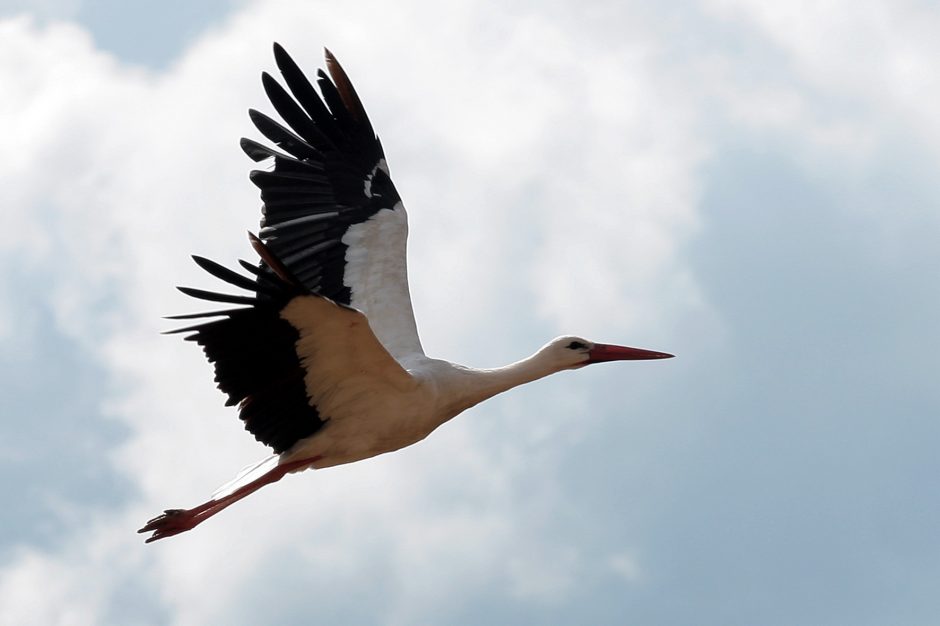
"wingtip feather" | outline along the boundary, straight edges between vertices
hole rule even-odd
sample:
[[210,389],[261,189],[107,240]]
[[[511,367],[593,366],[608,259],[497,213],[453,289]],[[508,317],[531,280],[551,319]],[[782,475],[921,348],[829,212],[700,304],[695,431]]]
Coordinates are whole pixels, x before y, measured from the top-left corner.
[[301,286],[299,282],[286,267],[263,242],[259,237],[248,231],[249,240],[252,246],[259,255],[264,261],[279,278],[290,285]]
[[[324,48],[327,69],[332,80],[336,87],[344,106],[352,117],[360,122],[368,124],[368,119],[366,115],[360,99],[347,74],[335,56],[326,48]],[[371,124],[369,128],[371,132]]]
[[289,54],[283,46],[277,42],[274,42],[273,47],[273,53],[276,65],[279,69],[283,67],[285,63],[293,64],[292,59]]

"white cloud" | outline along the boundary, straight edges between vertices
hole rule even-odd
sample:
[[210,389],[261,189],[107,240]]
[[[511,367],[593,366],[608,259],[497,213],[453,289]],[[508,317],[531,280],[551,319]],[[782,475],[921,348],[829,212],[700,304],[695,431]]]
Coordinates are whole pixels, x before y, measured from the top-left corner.
[[611,571],[618,575],[627,583],[635,583],[642,580],[643,572],[636,558],[628,552],[612,554],[608,560],[608,565]]
[[[702,167],[714,146],[703,108],[716,105],[729,124],[796,137],[818,163],[837,155],[864,165],[899,117],[922,127],[937,147],[936,81],[928,70],[936,55],[935,15],[874,3],[789,7],[729,0],[705,4],[715,14],[767,35],[793,64],[793,71],[756,77],[748,60],[722,53],[676,61],[667,53],[675,41],[650,29],[650,17],[631,4],[594,15],[590,28],[517,8],[494,23],[480,4],[362,3],[354,7],[283,2],[253,3],[195,43],[167,73],[153,74],[129,68],[95,49],[85,31],[63,23],[40,28],[25,18],[0,22],[0,80],[11,97],[0,100],[0,123],[7,133],[0,151],[0,186],[6,195],[0,254],[25,271],[55,276],[46,293],[62,331],[88,347],[110,374],[116,391],[102,403],[132,434],[109,454],[113,468],[131,481],[138,497],[120,508],[97,511],[55,547],[17,550],[0,571],[0,623],[90,624],[114,621],[115,600],[126,580],[135,580],[177,624],[249,622],[259,577],[280,576],[285,563],[314,592],[321,604],[363,599],[346,595],[365,577],[375,576],[388,623],[432,622],[455,602],[496,586],[515,601],[548,604],[575,594],[590,560],[574,538],[559,542],[544,512],[565,509],[566,495],[556,483],[560,447],[574,442],[602,416],[572,415],[592,401],[594,379],[573,375],[499,400],[448,426],[414,449],[358,465],[290,478],[187,535],[146,547],[131,530],[162,507],[194,504],[263,451],[245,434],[210,384],[211,370],[193,346],[158,335],[160,314],[187,311],[194,305],[171,288],[175,284],[212,284],[187,258],[193,252],[225,261],[250,254],[242,233],[257,224],[257,199],[235,140],[251,132],[244,109],[266,107],[257,74],[273,67],[269,42],[279,39],[310,70],[327,43],[346,65],[383,137],[392,171],[411,214],[413,291],[425,345],[436,354],[492,366],[536,347],[515,336],[526,325],[617,340],[673,334],[676,320],[697,316],[701,337],[715,332],[682,249],[697,231]],[[645,580],[645,569],[629,551],[602,558],[600,566],[630,584]],[[847,95],[860,104],[853,114],[836,120],[825,99]],[[0,337],[16,318],[5,299],[0,305]]]
[[[786,117],[795,118],[802,131],[821,146],[857,161],[859,151],[865,157],[873,156],[876,140],[891,140],[889,135],[904,132],[920,138],[927,134],[927,143],[935,154],[940,143],[940,125],[933,104],[940,95],[940,80],[932,66],[940,53],[940,45],[935,35],[940,27],[940,11],[928,4],[883,2],[879,0],[849,1],[770,3],[747,0],[711,0],[704,3],[714,14],[766,39],[783,52],[788,65],[769,73],[768,82],[779,90],[769,93],[768,107],[753,107],[754,102],[739,101],[739,110],[776,110]],[[808,95],[817,99],[812,105],[800,100]]]
[[53,18],[58,19],[74,17],[79,11],[84,0],[1,0],[0,5],[0,11],[4,16],[25,13],[42,18]]
[[[250,131],[244,109],[265,106],[257,74],[272,67],[269,41],[279,38],[309,70],[317,63],[320,43],[328,43],[345,63],[383,135],[392,169],[412,214],[414,287],[426,345],[458,358],[467,354],[496,361],[516,358],[536,346],[508,343],[487,353],[477,337],[483,328],[498,334],[502,314],[543,315],[551,327],[580,323],[620,331],[656,316],[654,305],[635,301],[682,274],[674,253],[694,222],[695,171],[701,148],[689,134],[689,108],[670,104],[670,89],[639,54],[623,60],[539,17],[520,15],[503,25],[504,39],[474,28],[487,11],[470,3],[448,9],[375,3],[350,10],[271,1],[252,5],[202,38],[166,73],[148,75],[97,51],[82,29],[65,23],[39,27],[25,18],[0,22],[0,78],[11,97],[0,111],[0,123],[11,131],[4,149],[0,185],[11,193],[10,227],[0,233],[0,250],[30,269],[56,275],[48,293],[62,331],[89,348],[113,378],[115,394],[103,401],[108,413],[131,429],[129,438],[108,455],[136,489],[137,499],[77,529],[56,549],[24,548],[1,572],[0,622],[97,624],[110,619],[122,579],[143,575],[147,588],[180,624],[238,620],[236,605],[259,570],[276,567],[268,555],[289,553],[311,566],[310,579],[367,570],[372,559],[388,560],[400,588],[391,612],[404,624],[447,609],[434,599],[469,595],[501,579],[516,595],[535,602],[575,585],[564,564],[576,562],[576,547],[551,567],[539,555],[539,537],[529,537],[514,478],[529,469],[465,424],[452,424],[414,450],[354,467],[292,478],[189,535],[144,548],[132,529],[159,508],[194,503],[263,451],[245,435],[210,384],[211,370],[194,347],[159,335],[158,315],[192,308],[171,286],[211,284],[187,259],[193,251],[226,262],[249,253],[242,233],[257,224],[256,198],[235,140]],[[593,321],[589,310],[614,310],[643,306],[640,316]],[[594,272],[607,277],[577,299],[558,300]],[[412,47],[396,48],[406,33],[419,31]],[[585,88],[586,100],[564,83],[570,79]],[[530,290],[535,301],[519,300],[518,285]],[[447,577],[434,575],[442,561],[451,569]]]
[[544,545],[536,545],[536,554],[520,555],[510,560],[508,567],[510,576],[509,580],[511,594],[524,599],[534,598],[545,604],[561,604],[576,585],[579,563],[579,550],[570,546],[553,546],[548,551]]

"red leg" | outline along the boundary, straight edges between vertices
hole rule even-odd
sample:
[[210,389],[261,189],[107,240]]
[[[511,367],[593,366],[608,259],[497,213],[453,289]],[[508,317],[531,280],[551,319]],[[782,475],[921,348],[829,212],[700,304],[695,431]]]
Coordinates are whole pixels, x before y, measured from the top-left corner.
[[210,517],[268,484],[276,482],[289,472],[311,464],[320,458],[315,457],[291,462],[276,467],[224,497],[207,501],[191,509],[168,509],[162,514],[150,520],[137,533],[154,532],[145,542],[147,543],[178,534],[190,530]]

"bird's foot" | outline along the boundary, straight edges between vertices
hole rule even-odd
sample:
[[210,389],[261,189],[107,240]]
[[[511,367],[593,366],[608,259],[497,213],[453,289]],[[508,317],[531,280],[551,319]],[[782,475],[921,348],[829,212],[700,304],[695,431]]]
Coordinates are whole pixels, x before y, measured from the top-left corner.
[[192,529],[201,521],[196,510],[168,509],[156,517],[148,521],[146,525],[136,532],[140,533],[153,532],[152,536],[146,539],[146,543],[185,532]]
[[236,502],[264,486],[279,480],[287,473],[314,464],[321,457],[311,457],[277,465],[252,481],[239,487],[227,495],[211,499],[192,509],[169,509],[149,521],[138,533],[152,532],[153,534],[145,540],[148,543],[188,531]]

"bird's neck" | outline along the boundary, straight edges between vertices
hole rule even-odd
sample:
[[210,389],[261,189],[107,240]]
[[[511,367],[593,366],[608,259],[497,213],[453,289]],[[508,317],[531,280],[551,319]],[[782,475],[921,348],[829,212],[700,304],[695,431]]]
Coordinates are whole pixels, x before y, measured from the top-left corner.
[[537,353],[527,358],[503,367],[488,369],[461,368],[460,384],[461,388],[459,406],[454,408],[459,412],[496,395],[516,387],[539,379],[554,373],[560,370],[557,364],[547,361],[542,354]]

